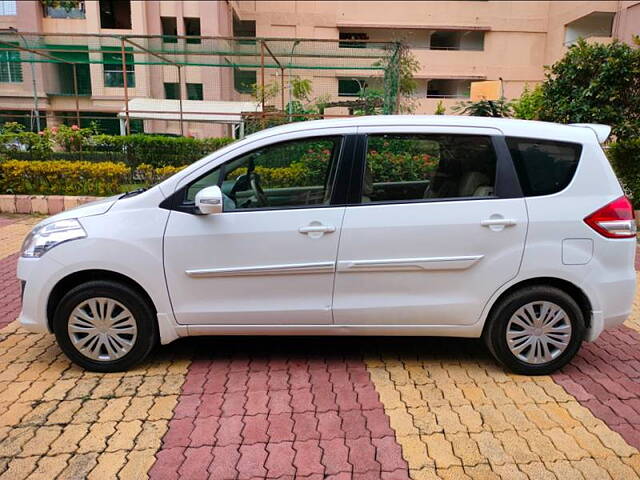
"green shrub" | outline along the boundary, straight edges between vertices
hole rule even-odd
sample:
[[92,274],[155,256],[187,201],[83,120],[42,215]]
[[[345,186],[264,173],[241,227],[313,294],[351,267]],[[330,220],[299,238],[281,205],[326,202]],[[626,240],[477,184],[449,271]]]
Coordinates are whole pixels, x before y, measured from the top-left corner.
[[622,184],[626,194],[630,197],[635,208],[640,210],[640,137],[618,141],[610,145],[607,152],[611,163],[616,173]]

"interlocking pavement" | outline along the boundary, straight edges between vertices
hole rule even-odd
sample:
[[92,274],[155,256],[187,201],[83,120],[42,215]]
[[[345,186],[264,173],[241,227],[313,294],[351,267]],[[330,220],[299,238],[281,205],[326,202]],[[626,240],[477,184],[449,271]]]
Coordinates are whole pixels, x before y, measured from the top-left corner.
[[527,377],[507,373],[491,359],[479,340],[428,338],[351,338],[241,337],[184,339],[157,350],[149,361],[124,374],[87,373],[69,363],[50,336],[27,333],[14,322],[19,310],[19,285],[15,278],[15,265],[22,238],[38,219],[31,217],[0,217],[0,479],[44,478],[139,479],[203,478],[222,479],[490,479],[639,479],[640,473],[640,302],[636,303],[633,316],[625,325],[604,334],[597,342],[586,344],[571,365],[551,376]]

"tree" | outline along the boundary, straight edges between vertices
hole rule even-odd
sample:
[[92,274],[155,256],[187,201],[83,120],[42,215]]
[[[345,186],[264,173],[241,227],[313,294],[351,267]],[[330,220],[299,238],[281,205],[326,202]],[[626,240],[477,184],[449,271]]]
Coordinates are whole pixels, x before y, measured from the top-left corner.
[[459,114],[484,117],[510,117],[512,112],[511,104],[503,97],[497,100],[485,100],[460,102],[452,107],[452,111]]
[[612,126],[612,132],[618,139],[640,135],[640,50],[617,41],[610,44],[588,44],[581,38],[577,43],[571,46],[565,56],[551,67],[546,74],[546,78],[541,87],[541,97],[540,120],[564,123],[602,123]]
[[519,99],[517,99],[511,102],[514,117],[519,119],[532,120],[539,120],[540,114],[540,110],[542,106],[543,97],[541,85],[537,85],[533,89],[529,89],[528,85],[526,85]]
[[445,115],[446,111],[446,109],[444,105],[442,100],[441,99],[438,103],[434,112],[434,115]]
[[422,68],[419,60],[415,57],[406,43],[401,41],[397,41],[385,48],[389,51],[393,48],[393,54],[386,57],[382,60],[375,62],[373,66],[384,67],[385,73],[385,82],[393,83],[397,82],[398,108],[398,113],[413,113],[415,106],[412,97],[416,90],[418,85],[417,81],[413,76]]

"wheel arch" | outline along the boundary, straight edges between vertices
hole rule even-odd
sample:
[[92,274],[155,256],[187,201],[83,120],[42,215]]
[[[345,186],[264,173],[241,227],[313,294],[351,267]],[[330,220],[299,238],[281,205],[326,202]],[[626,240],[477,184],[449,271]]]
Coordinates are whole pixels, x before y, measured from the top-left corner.
[[53,331],[53,317],[57,306],[64,296],[66,292],[79,285],[88,281],[95,280],[109,280],[124,284],[131,288],[140,294],[155,314],[157,314],[157,308],[151,297],[143,287],[137,282],[131,278],[123,274],[109,270],[95,269],[74,272],[64,277],[56,283],[48,297],[46,309],[47,321],[49,331]]
[[491,306],[486,317],[483,328],[482,335],[484,336],[492,314],[505,297],[516,291],[536,285],[551,286],[563,291],[569,295],[575,300],[584,316],[585,326],[588,330],[591,326],[591,320],[592,304],[588,297],[581,288],[569,281],[555,277],[536,277],[519,281],[500,293]]

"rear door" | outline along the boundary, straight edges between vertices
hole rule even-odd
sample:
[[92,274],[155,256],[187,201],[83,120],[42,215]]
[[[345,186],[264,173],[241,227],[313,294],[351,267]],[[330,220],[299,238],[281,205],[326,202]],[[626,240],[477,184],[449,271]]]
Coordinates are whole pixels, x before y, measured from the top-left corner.
[[402,127],[386,128],[361,128],[359,163],[353,174],[356,181],[344,217],[339,248],[333,308],[335,324],[416,325],[468,325],[477,321],[486,302],[498,288],[517,274],[523,253],[527,223],[526,208],[501,131],[487,128]]

